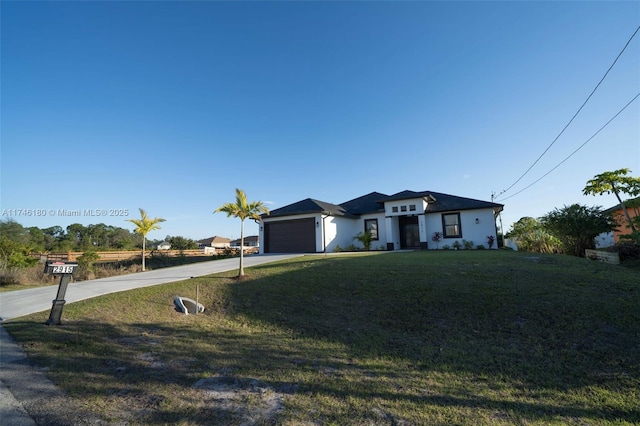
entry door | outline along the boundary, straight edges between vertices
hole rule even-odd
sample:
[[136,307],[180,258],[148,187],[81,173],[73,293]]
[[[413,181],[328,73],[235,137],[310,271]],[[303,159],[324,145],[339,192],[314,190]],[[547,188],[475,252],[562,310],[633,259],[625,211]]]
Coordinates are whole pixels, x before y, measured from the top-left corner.
[[400,226],[400,242],[401,248],[420,248],[420,241],[418,219],[417,215],[411,217],[401,217],[399,222]]

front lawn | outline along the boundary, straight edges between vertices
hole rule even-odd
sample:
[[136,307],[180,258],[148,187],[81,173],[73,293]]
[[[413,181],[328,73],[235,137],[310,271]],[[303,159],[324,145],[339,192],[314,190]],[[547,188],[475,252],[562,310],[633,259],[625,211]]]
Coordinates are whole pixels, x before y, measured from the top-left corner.
[[[115,294],[65,306],[62,327],[44,326],[48,311],[9,322],[5,327],[22,343],[31,358],[62,388],[99,415],[115,423],[146,424],[413,425],[436,424],[636,424],[640,422],[640,275],[634,270],[573,257],[484,250],[313,256],[247,269],[249,279],[237,282],[230,273]],[[185,316],[174,311],[173,296],[197,298],[208,308],[204,314]]]

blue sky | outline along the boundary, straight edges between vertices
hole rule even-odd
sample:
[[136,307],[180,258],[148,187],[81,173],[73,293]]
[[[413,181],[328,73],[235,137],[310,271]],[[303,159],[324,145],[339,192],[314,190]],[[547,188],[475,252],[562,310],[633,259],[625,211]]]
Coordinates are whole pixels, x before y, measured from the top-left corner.
[[[217,235],[239,238],[239,221],[211,212],[221,204],[233,201],[235,187],[245,190],[250,200],[262,200],[271,210],[308,197],[338,204],[373,191],[391,194],[404,190],[429,190],[485,200],[511,186],[547,148],[588,96],[640,24],[640,2],[207,2],[1,2],[1,208],[42,210],[129,209],[129,216],[75,217],[13,215],[25,227],[101,223],[134,229],[123,219],[139,217],[138,207],[167,220],[150,238],[178,235],[196,239]],[[546,178],[515,196],[578,148],[640,91],[640,38],[638,34],[573,123],[526,176],[502,196],[504,230],[523,216],[537,217],[571,203],[610,207],[616,203],[614,196],[584,197],[581,192],[588,179],[601,172],[627,167],[640,177],[640,98],[597,136]],[[257,234],[257,225],[247,223],[247,234]]]

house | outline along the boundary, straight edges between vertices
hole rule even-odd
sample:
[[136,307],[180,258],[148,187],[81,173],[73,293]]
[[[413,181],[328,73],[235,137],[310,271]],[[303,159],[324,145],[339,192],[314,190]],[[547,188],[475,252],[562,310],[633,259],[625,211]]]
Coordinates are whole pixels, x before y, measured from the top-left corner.
[[[259,236],[246,236],[248,237],[244,237],[244,247],[247,248],[252,248],[259,247]],[[241,239],[237,239],[230,242],[230,247],[233,248],[240,248],[241,244]]]
[[[338,205],[309,198],[271,211],[270,215],[262,215],[260,223],[260,253],[306,253],[333,252],[339,246],[343,248],[357,243],[353,236],[366,231],[371,232],[373,240],[370,248],[385,250],[414,249],[439,249],[446,245],[452,247],[455,241],[461,244],[465,241],[472,242],[474,248],[479,245],[489,248],[488,240],[490,236],[497,242],[496,217],[504,208],[501,204],[428,191],[418,192],[406,190],[390,196],[376,192],[370,193]],[[434,233],[440,233],[442,239],[437,243],[433,239]],[[495,242],[491,248],[498,248]]]
[[218,249],[222,249],[230,247],[230,239],[218,236],[214,236],[209,238],[197,241],[199,248],[212,247]]
[[[608,209],[604,210],[604,213],[607,213],[613,216],[619,226],[610,233],[608,234],[602,234],[596,238],[597,247],[606,247],[620,243],[620,237],[624,235],[631,235],[631,229],[621,206],[618,204]],[[632,220],[640,215],[640,197],[624,201],[627,212]],[[603,239],[603,242],[598,241]]]
[[162,241],[161,243],[157,244],[156,249],[159,250],[168,250],[171,248],[171,244],[170,243],[166,241]]

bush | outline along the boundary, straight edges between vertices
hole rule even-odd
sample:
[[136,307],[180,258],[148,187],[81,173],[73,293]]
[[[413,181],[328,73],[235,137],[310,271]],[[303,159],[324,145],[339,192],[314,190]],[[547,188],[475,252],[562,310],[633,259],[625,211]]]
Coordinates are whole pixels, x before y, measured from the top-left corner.
[[477,245],[476,248],[477,250],[481,250],[485,249],[485,246],[481,244]]
[[640,259],[640,243],[632,240],[621,240],[617,245],[616,243],[615,249],[619,254],[621,261],[636,260]]
[[473,249],[474,244],[473,241],[468,241],[463,239],[462,241],[464,248],[464,249],[469,250]]
[[462,248],[462,246],[460,242],[459,241],[455,241],[452,245],[452,247],[456,250],[458,250]]

